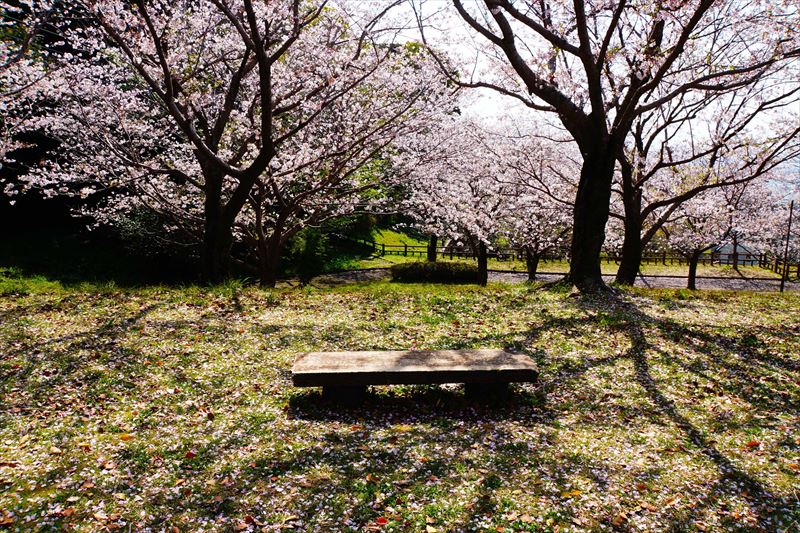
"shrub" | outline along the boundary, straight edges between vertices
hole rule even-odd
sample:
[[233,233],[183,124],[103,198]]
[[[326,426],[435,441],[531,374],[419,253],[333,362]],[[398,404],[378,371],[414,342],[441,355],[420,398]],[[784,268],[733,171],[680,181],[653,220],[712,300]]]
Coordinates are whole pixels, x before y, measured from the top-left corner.
[[303,285],[315,276],[325,271],[329,253],[328,236],[316,228],[305,228],[294,237],[289,247],[288,260],[292,272],[297,275]]
[[458,283],[478,283],[478,270],[476,265],[457,262],[414,262],[393,265],[391,269],[392,281],[401,282]]

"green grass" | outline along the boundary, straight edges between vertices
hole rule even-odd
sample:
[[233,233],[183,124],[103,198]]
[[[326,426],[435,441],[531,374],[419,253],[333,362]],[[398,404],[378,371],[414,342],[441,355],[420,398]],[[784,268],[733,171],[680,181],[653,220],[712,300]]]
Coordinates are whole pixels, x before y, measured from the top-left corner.
[[387,246],[403,246],[404,244],[410,246],[427,246],[427,242],[418,239],[405,233],[394,230],[386,229],[377,229],[373,231],[372,239],[379,247],[382,243]]
[[[215,288],[116,287],[108,285],[66,285],[16,276],[0,300],[0,521],[20,530],[121,528],[135,530],[223,531],[286,527],[307,531],[468,531],[661,530],[772,531],[797,529],[800,450],[800,294],[632,290],[619,300],[579,298],[520,285],[454,286],[377,283],[318,289],[264,291],[234,283]],[[530,356],[541,368],[540,384],[516,386],[513,399],[497,406],[466,402],[457,386],[377,387],[362,408],[343,408],[323,403],[318,389],[294,389],[289,382],[292,359],[305,350],[513,347]]]

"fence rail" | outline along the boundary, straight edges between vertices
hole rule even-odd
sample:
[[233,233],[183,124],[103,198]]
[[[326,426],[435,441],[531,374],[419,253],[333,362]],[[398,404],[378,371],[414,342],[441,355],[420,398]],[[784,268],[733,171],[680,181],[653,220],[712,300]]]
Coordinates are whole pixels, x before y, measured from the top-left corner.
[[[791,261],[787,262],[779,255],[766,253],[758,254],[734,252],[708,252],[700,256],[699,264],[709,266],[720,265],[757,266],[781,275],[786,279],[800,279],[800,261],[795,262]],[[376,255],[383,256],[427,257],[429,249],[428,245],[391,245],[360,239],[356,243],[371,248]],[[645,265],[668,265],[688,266],[689,262],[685,256],[675,253],[662,252],[643,255],[641,263]],[[436,246],[436,258],[463,259],[477,259],[476,253],[469,249],[459,249],[447,246]],[[500,261],[525,261],[525,250],[516,248],[500,248],[489,251],[488,257]],[[540,255],[540,263],[569,261],[565,252],[553,254]],[[620,264],[621,254],[605,253],[600,256],[603,262]]]

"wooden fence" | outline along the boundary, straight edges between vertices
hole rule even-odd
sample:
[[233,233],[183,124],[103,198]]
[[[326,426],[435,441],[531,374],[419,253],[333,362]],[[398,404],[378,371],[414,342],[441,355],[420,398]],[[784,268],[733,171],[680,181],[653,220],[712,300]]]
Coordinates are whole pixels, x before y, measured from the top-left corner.
[[[722,265],[756,266],[778,273],[784,272],[785,279],[800,279],[800,261],[790,261],[787,265],[781,256],[766,253],[760,254],[724,252],[707,252],[700,257],[699,264],[711,266]],[[381,256],[400,256],[426,258],[428,253],[428,245],[389,245],[366,240],[357,240],[358,244],[371,248],[374,254]],[[642,258],[642,265],[669,265],[688,266],[688,259],[680,254],[664,252],[658,253],[645,253]],[[470,249],[458,249],[454,247],[436,246],[436,258],[457,259],[477,259],[475,252]],[[523,249],[509,248],[498,248],[488,252],[488,257],[500,261],[525,261],[525,253]],[[541,263],[568,261],[565,250],[558,253],[545,254],[539,258]],[[601,261],[620,264],[621,254],[605,253],[601,255]]]

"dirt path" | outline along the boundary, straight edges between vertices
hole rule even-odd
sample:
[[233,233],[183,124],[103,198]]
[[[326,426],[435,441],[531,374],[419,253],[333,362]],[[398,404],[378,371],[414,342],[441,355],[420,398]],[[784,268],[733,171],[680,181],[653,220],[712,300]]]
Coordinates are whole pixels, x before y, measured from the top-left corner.
[[[697,277],[697,289],[747,290],[758,291],[779,291],[780,280],[752,280],[739,278],[721,279],[712,279]],[[350,283],[384,280],[390,277],[389,269],[354,270],[322,275],[314,278],[312,285],[319,287],[333,286]],[[639,276],[636,281],[635,286],[654,288],[686,288],[686,278],[675,278],[659,276]],[[526,281],[527,275],[523,273],[515,273],[490,271],[489,277],[490,281],[499,281],[509,283],[520,283]],[[539,276],[540,281],[547,282],[557,280],[561,275],[546,275]],[[786,285],[786,290],[800,290],[800,283],[789,281]],[[284,286],[297,286],[297,281],[292,280],[283,283]],[[604,276],[605,280],[609,282],[613,280],[613,276]]]

